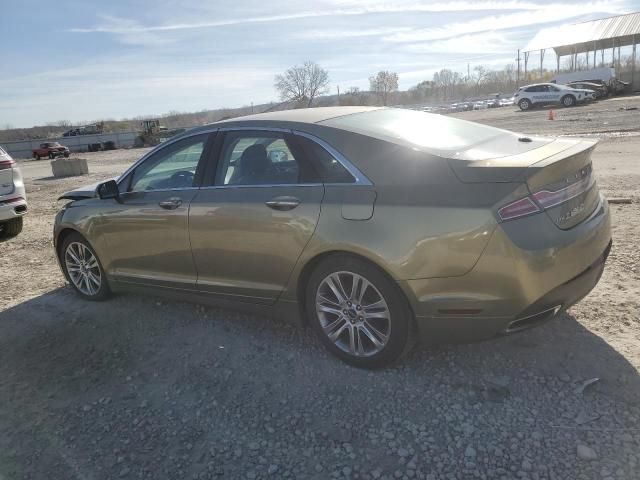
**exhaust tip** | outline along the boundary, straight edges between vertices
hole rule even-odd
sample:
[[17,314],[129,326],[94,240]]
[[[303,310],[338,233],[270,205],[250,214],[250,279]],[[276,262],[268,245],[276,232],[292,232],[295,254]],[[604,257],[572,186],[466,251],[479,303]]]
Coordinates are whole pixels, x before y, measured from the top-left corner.
[[561,309],[563,305],[556,305],[556,306],[528,316],[514,320],[510,323],[505,331],[507,333],[512,333],[536,326],[554,317]]

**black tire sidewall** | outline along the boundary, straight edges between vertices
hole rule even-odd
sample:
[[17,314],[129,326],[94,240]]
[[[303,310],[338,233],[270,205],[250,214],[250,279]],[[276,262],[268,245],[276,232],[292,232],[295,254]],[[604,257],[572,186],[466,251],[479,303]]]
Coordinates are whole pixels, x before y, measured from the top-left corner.
[[0,238],[11,238],[17,236],[22,231],[23,227],[23,217],[18,217],[7,221],[3,223],[2,228],[0,232]]
[[[562,105],[565,107],[571,107],[575,105],[576,103],[575,97],[574,97],[571,95],[566,95],[566,96],[562,98]],[[567,99],[571,99],[571,101],[569,104],[565,103]]]
[[[388,366],[400,358],[407,351],[412,324],[411,320],[412,312],[404,295],[396,284],[376,266],[357,258],[346,255],[335,255],[328,257],[317,266],[309,277],[305,294],[305,309],[314,330],[326,348],[332,353],[347,363],[360,368],[374,369]],[[388,305],[391,317],[391,335],[387,344],[381,352],[369,357],[357,357],[349,355],[336,346],[326,335],[322,329],[315,307],[315,298],[317,290],[322,280],[332,273],[339,271],[349,271],[363,276],[377,288],[384,298]]]
[[[78,233],[72,233],[65,238],[60,246],[59,255],[60,264],[66,279],[76,293],[85,300],[94,301],[101,301],[106,299],[112,294],[109,286],[107,277],[101,262],[95,250],[87,240],[83,236]],[[65,253],[69,245],[74,242],[81,243],[85,245],[90,250],[97,260],[101,276],[101,283],[100,288],[96,294],[92,296],[85,294],[79,290],[71,280],[66,266],[65,257]]]

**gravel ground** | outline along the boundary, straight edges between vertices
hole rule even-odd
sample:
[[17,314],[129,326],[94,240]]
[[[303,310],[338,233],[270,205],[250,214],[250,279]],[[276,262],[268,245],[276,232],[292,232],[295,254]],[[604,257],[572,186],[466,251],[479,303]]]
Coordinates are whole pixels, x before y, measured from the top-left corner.
[[[88,154],[91,176],[61,180],[49,178],[48,162],[23,162],[31,210],[22,235],[0,245],[0,480],[29,478],[46,479],[350,478],[491,479],[640,479],[640,255],[638,251],[640,186],[640,137],[607,133],[593,156],[600,187],[609,196],[632,196],[634,204],[613,206],[614,246],[603,278],[593,293],[563,316],[533,330],[480,343],[415,349],[398,366],[373,373],[348,367],[326,353],[311,333],[282,321],[127,293],[105,303],[80,302],[65,284],[55,264],[50,237],[57,195],[75,186],[113,176],[141,155],[140,149]],[[530,133],[576,133],[604,122],[606,116],[626,115],[625,126],[640,131],[640,112],[611,107],[638,101],[616,99],[581,108],[561,110],[558,122],[544,121],[545,111],[518,113],[506,108],[459,116]],[[573,112],[591,112],[591,120],[564,121]]]

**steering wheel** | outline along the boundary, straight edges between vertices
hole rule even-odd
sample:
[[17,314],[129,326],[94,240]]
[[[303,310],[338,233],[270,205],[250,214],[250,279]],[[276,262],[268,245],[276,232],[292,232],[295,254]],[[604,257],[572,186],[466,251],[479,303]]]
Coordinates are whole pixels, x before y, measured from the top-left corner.
[[193,172],[189,171],[179,171],[170,176],[169,183],[171,188],[176,188],[189,187],[193,185],[194,178],[195,176]]

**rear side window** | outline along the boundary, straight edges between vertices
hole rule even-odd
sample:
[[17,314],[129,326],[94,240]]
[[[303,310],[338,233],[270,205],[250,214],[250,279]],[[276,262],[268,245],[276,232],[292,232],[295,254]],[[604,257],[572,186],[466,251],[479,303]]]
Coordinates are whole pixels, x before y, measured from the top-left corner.
[[296,136],[297,141],[302,147],[305,153],[313,163],[321,178],[324,183],[354,183],[355,179],[343,165],[327,150],[313,140],[300,136]]

